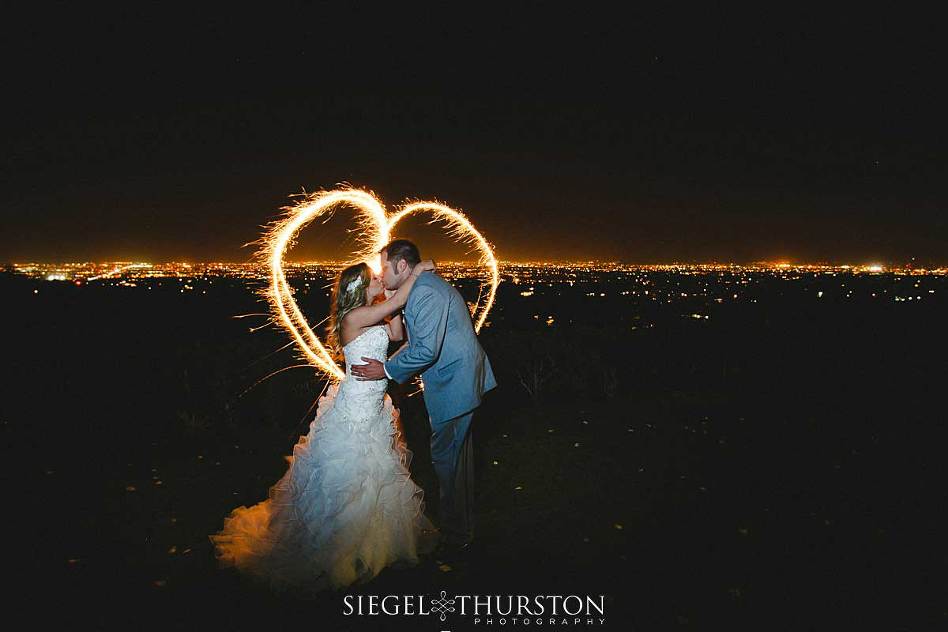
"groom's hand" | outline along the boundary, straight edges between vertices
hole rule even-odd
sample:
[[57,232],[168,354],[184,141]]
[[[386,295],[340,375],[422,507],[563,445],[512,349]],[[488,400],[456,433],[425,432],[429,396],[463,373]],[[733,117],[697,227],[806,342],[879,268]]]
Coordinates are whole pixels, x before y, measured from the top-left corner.
[[367,364],[361,365],[351,365],[351,374],[356,377],[357,380],[361,381],[385,379],[387,377],[385,373],[383,363],[373,358],[362,357],[361,359]]

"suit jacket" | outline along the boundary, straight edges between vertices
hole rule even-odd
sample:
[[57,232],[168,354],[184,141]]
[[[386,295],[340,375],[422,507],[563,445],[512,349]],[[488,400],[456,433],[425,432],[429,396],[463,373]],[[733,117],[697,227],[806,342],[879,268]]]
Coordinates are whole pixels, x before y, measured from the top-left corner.
[[417,374],[421,374],[424,390],[424,398],[432,426],[469,412],[480,405],[484,393],[496,387],[496,381],[489,361],[475,334],[470,311],[461,294],[441,277],[429,272],[423,272],[415,281],[405,306],[404,317],[409,339],[385,364],[386,371],[396,382],[403,384]]

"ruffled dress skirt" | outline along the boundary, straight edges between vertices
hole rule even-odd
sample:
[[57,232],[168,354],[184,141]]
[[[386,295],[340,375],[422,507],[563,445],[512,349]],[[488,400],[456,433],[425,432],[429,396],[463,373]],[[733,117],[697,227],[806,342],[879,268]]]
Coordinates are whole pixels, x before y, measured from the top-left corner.
[[412,454],[404,442],[398,413],[387,394],[369,409],[355,397],[338,401],[339,385],[333,385],[319,403],[317,414],[307,434],[294,446],[287,473],[269,491],[267,499],[251,507],[240,506],[225,519],[223,531],[211,536],[218,562],[265,581],[276,591],[297,590],[308,592],[340,588],[369,581],[390,565],[409,566],[419,562],[419,555],[433,550],[438,532],[424,514],[424,491],[412,481],[409,470]]

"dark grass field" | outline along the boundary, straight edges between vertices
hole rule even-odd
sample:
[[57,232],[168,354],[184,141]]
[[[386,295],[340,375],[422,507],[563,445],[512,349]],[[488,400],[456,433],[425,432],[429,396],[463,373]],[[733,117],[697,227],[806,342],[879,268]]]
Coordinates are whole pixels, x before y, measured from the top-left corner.
[[[36,629],[315,630],[461,630],[503,627],[462,617],[344,616],[344,594],[605,595],[605,625],[541,624],[545,627],[606,627],[611,629],[930,630],[948,627],[944,507],[946,503],[945,304],[837,303],[816,305],[777,295],[752,303],[715,306],[708,321],[654,316],[651,327],[630,328],[597,315],[568,325],[532,328],[516,317],[516,292],[500,295],[505,310],[480,335],[501,384],[486,400],[474,422],[477,481],[477,547],[467,558],[442,568],[429,559],[414,569],[390,569],[366,586],[304,598],[278,595],[216,566],[209,540],[232,507],[259,502],[286,468],[283,458],[307,429],[322,384],[306,369],[288,370],[253,386],[263,376],[294,361],[289,350],[267,356],[287,342],[278,330],[247,331],[266,318],[233,319],[233,315],[264,311],[250,290],[235,282],[202,296],[139,288],[83,287],[6,278],[2,288],[7,365],[0,411],[5,451],[2,468],[8,501],[9,609],[21,609]],[[395,389],[393,396],[401,407],[416,480],[435,498],[422,401]],[[533,397],[520,382],[541,384]]]

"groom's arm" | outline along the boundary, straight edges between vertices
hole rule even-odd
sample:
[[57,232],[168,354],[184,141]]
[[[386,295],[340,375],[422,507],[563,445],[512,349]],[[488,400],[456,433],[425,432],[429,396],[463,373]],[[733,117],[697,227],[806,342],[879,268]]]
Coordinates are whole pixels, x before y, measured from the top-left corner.
[[436,360],[442,347],[446,333],[448,318],[448,300],[428,286],[416,287],[413,291],[418,295],[413,299],[412,311],[417,316],[411,321],[410,342],[385,363],[383,367],[387,377],[403,385],[413,376],[429,368]]
[[[392,359],[397,355],[403,351],[408,347],[408,343],[403,343],[399,348],[393,355],[392,353]],[[393,378],[383,364],[383,367],[382,367],[386,377],[390,380],[394,379]]]

